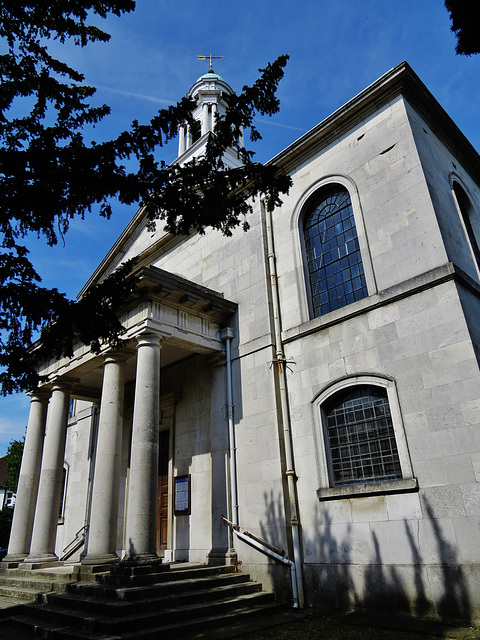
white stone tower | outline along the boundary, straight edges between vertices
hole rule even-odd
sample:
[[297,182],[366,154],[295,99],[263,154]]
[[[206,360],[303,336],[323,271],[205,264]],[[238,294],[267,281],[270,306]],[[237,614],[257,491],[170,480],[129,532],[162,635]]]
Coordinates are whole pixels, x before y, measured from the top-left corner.
[[[216,114],[223,115],[227,106],[223,96],[233,94],[233,91],[226,81],[210,67],[209,71],[198,78],[187,95],[196,99],[197,105],[193,113],[195,122],[194,126],[181,126],[179,132],[178,162],[182,164],[202,155],[208,136],[214,128]],[[236,167],[242,164],[235,151],[231,149],[226,154],[224,161],[228,167]],[[240,142],[243,146],[243,134]]]

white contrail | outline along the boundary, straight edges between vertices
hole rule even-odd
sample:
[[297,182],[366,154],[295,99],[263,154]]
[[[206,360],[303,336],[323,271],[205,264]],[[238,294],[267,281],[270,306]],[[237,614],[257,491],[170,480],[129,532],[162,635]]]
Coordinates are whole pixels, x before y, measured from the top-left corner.
[[[94,84],[96,88],[143,100],[165,105],[169,105],[176,104],[176,102],[171,100],[159,98],[156,97],[115,88],[97,84]],[[307,132],[307,129],[297,127],[272,121],[266,118],[255,118],[256,121],[287,129],[298,131],[303,133]]]
[[170,100],[133,92],[115,88],[109,87],[103,85],[95,84],[95,88],[104,90],[139,99],[164,105],[168,105],[175,104],[175,101]]
[[261,122],[266,124],[270,124],[270,125],[288,129],[298,131],[304,133],[308,131],[307,129],[297,127],[276,122],[273,121],[265,118],[255,118],[255,121]]

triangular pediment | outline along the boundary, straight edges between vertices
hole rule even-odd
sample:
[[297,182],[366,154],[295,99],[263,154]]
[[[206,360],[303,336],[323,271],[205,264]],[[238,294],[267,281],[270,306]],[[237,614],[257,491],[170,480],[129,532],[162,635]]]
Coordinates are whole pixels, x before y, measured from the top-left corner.
[[84,286],[78,295],[79,299],[92,286],[102,281],[124,263],[133,258],[138,258],[137,266],[143,266],[149,263],[149,258],[155,254],[172,246],[182,241],[183,237],[164,232],[162,220],[157,222],[154,231],[149,227],[145,208],[141,207],[137,212]]

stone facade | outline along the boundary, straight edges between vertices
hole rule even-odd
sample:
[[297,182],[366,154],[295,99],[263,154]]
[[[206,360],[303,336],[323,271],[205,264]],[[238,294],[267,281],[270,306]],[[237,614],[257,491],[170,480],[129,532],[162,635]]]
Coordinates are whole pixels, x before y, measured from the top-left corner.
[[[25,533],[12,541],[6,562],[57,561],[79,531],[86,530],[86,541],[66,560],[86,563],[156,561],[157,553],[167,560],[238,563],[286,598],[291,594],[288,568],[234,535],[221,516],[283,550],[296,568],[299,605],[386,608],[418,615],[478,621],[480,614],[480,414],[479,327],[480,158],[408,66],[403,62],[272,160],[292,176],[293,187],[272,215],[256,202],[247,234],[237,229],[229,239],[214,231],[178,238],[147,230],[140,210],[87,284],[100,280],[131,256],[140,256],[138,295],[122,316],[128,345],[122,353],[95,356],[79,345],[73,359],[44,364],[51,381],[33,400],[26,444],[32,449],[23,466],[14,528]],[[333,189],[349,198],[366,293],[350,300],[345,286],[346,301],[325,313],[316,312],[305,234],[310,214]],[[388,454],[381,435],[357,446],[350,442],[373,418],[330,429],[329,415],[351,415],[342,408],[352,392],[375,392],[389,410]],[[179,162],[201,151],[212,121],[212,104],[222,110],[222,93],[230,89],[220,77],[206,74],[191,88],[199,101],[200,138],[182,132]],[[77,402],[64,435],[69,397]],[[50,397],[45,444],[41,444],[48,393]],[[188,506],[176,491],[189,484]],[[41,473],[33,467],[43,452]],[[47,444],[54,429],[58,443]],[[65,495],[60,491],[63,464]]]

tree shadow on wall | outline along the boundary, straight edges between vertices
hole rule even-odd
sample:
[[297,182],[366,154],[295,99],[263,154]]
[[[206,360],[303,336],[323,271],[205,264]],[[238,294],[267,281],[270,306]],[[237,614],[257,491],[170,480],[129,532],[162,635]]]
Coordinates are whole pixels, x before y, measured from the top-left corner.
[[[465,573],[466,569],[460,565],[456,547],[449,542],[433,509],[424,496],[422,502],[424,519],[389,521],[390,525],[398,524],[398,538],[391,539],[378,522],[353,522],[345,517],[343,523],[337,514],[335,522],[331,513],[340,513],[326,503],[320,503],[314,524],[302,529],[302,548],[306,605],[325,609],[352,610],[365,610],[435,619],[441,622],[458,621],[469,624],[472,618],[471,603]],[[272,496],[265,495],[265,524],[261,526],[263,537],[271,538],[274,531],[288,543],[288,556],[293,559],[288,531],[279,507],[280,501],[272,502]],[[269,565],[273,584],[278,596],[288,590],[287,574]],[[421,553],[418,534],[420,526],[433,544],[429,551],[428,565]],[[366,558],[366,564],[359,563],[359,557]]]
[[[284,556],[293,559],[293,553],[290,557],[288,550],[292,547],[291,532],[287,530],[285,523],[283,498],[280,493],[275,499],[273,490],[268,494],[265,492],[263,496],[265,504],[265,518],[264,522],[260,523],[260,536],[271,545],[275,546],[279,551],[284,551]],[[270,576],[276,596],[279,599],[287,601],[291,597],[290,582],[290,567],[272,559],[268,559],[268,564]]]
[[465,571],[459,563],[455,547],[447,541],[443,535],[438,519],[436,519],[432,508],[428,501],[424,499],[424,508],[433,528],[437,545],[437,551],[440,562],[438,569],[439,574],[437,578],[443,586],[443,594],[436,606],[437,610],[437,614],[440,619],[471,620],[471,604],[465,577]]

